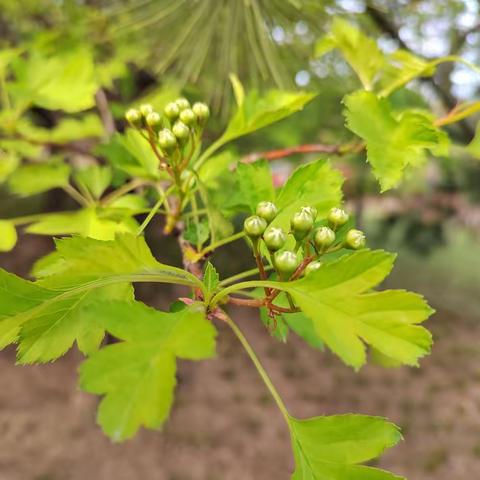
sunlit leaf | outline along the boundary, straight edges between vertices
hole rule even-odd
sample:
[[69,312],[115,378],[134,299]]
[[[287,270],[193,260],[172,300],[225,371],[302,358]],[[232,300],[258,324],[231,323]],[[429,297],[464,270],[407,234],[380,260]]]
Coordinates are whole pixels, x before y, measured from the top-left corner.
[[0,349],[12,343],[18,343],[18,361],[22,363],[43,362],[54,360],[65,353],[76,342],[82,351],[89,353],[97,348],[103,336],[103,330],[84,315],[84,309],[91,303],[103,300],[128,300],[132,298],[131,282],[153,281],[199,286],[200,282],[190,274],[180,269],[161,264],[152,255],[143,238],[130,235],[120,235],[113,241],[101,241],[76,237],[57,241],[57,250],[35,264],[34,274],[41,279],[34,283],[0,270]]
[[13,249],[17,242],[17,234],[15,226],[11,221],[5,220],[0,220],[0,252],[4,252],[9,251]]
[[372,90],[378,74],[385,64],[384,54],[380,50],[377,45],[375,40],[365,35],[357,28],[351,24],[336,15],[331,27],[331,31],[328,36],[320,40],[316,47],[316,55],[318,58],[334,48],[339,49],[345,59],[358,76],[363,85],[366,90]]
[[428,354],[432,343],[431,334],[424,328],[418,325],[434,312],[420,295],[400,290],[370,291],[388,275],[392,267],[395,256],[385,252],[364,250],[324,265],[318,270],[299,280],[285,284],[284,290],[291,294],[295,302],[313,323],[318,337],[347,364],[359,369],[366,361],[365,343],[370,345],[383,354],[403,364],[418,366],[418,359]]
[[352,414],[344,415],[315,417],[303,420],[290,417],[289,421],[296,466],[296,470],[290,479],[294,480],[406,480],[389,472],[362,464],[378,457],[387,449],[397,444],[402,438],[398,427],[382,418]]
[[424,159],[427,150],[440,148],[446,144],[447,138],[445,134],[436,127],[428,115],[414,110],[405,110],[397,114],[393,112],[387,99],[378,98],[375,94],[364,91],[358,91],[345,97],[346,113],[347,127],[360,137],[365,140],[367,149],[367,159],[373,168],[373,173],[380,183],[382,191],[395,187],[401,180],[407,167],[419,165]]
[[14,96],[19,98],[21,102],[30,102],[40,107],[52,110],[63,110],[69,112],[76,112],[88,109],[95,105],[94,96],[98,88],[95,78],[93,58],[89,49],[75,48],[54,56],[47,57],[37,52],[32,53],[28,58],[18,58],[13,66],[15,72],[16,82],[11,89]]
[[13,172],[8,179],[8,185],[11,191],[19,195],[26,196],[32,195],[44,192],[54,188],[60,188],[66,186],[69,182],[70,168],[68,164],[57,162],[48,162],[50,163],[31,164],[22,166]]
[[171,407],[176,379],[176,358],[198,360],[215,356],[215,329],[207,319],[202,305],[195,304],[178,311],[166,313],[155,310],[140,303],[111,302],[96,305],[90,312],[90,319],[99,323],[122,342],[103,348],[92,356],[80,367],[80,381],[82,389],[92,393],[105,395],[99,407],[98,420],[104,431],[116,442],[132,437],[141,426],[153,429],[160,428],[168,415]]

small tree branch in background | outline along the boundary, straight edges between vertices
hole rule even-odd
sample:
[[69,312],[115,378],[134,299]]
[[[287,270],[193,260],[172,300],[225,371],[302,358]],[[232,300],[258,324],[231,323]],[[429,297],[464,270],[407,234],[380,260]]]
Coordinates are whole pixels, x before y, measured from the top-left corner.
[[[398,43],[400,47],[418,56],[401,38],[397,26],[389,19],[385,13],[376,7],[369,1],[367,1],[366,8],[366,12],[380,30],[384,33],[388,35]],[[451,94],[450,90],[446,89],[433,76],[419,80],[430,84],[444,105],[445,110],[449,111],[455,108],[459,101]],[[475,131],[468,121],[463,120],[457,123],[462,134],[463,139],[467,144],[474,137]]]
[[343,155],[351,153],[357,153],[363,150],[365,147],[364,143],[356,143],[352,144],[306,144],[290,147],[262,152],[255,152],[243,157],[241,160],[242,163],[252,163],[260,159],[273,160],[281,159],[290,156],[297,154],[320,153],[339,155]]
[[115,122],[112,114],[110,110],[107,97],[103,89],[100,89],[96,92],[95,97],[96,105],[100,115],[106,134],[108,138],[114,134],[116,130]]

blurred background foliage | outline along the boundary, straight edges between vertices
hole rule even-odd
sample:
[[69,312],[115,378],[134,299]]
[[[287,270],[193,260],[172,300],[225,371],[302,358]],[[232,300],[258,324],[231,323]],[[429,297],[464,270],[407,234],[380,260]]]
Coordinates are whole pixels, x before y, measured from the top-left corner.
[[[333,18],[347,19],[375,39],[382,52],[391,53],[400,47],[426,60],[455,54],[473,63],[480,63],[480,4],[473,0],[424,1],[300,0],[153,0],[118,1],[28,0],[20,2],[0,0],[0,77],[3,108],[0,114],[0,180],[8,177],[20,160],[34,158],[36,162],[92,162],[91,147],[108,141],[115,129],[122,130],[124,109],[147,100],[157,108],[181,93],[193,100],[207,98],[215,113],[206,136],[212,139],[221,132],[235,103],[228,75],[235,73],[247,89],[305,89],[319,94],[301,113],[239,141],[231,154],[238,157],[254,152],[308,143],[335,144],[349,142],[355,137],[344,127],[342,97],[361,86],[356,76],[338,51],[331,51],[320,57],[315,55],[315,45],[329,33]],[[468,150],[464,148],[475,138],[477,116],[473,116],[447,127],[454,144],[442,158],[430,161],[410,175],[400,188],[382,197],[362,154],[354,154],[333,160],[347,177],[346,196],[362,224],[371,225],[380,246],[405,249],[417,261],[438,265],[436,252],[441,251],[443,257],[451,255],[450,248],[459,252],[455,261],[465,271],[471,270],[469,256],[477,254],[480,225],[480,148],[475,140]],[[394,107],[428,107],[437,117],[445,114],[461,102],[478,98],[480,77],[463,65],[454,62],[441,64],[434,76],[415,80],[391,96]],[[10,217],[37,212],[52,206],[59,209],[70,201],[60,192],[20,199],[3,192],[0,216]],[[309,157],[296,156],[271,163],[280,182],[292,165]],[[458,248],[458,235],[469,244],[468,248]]]

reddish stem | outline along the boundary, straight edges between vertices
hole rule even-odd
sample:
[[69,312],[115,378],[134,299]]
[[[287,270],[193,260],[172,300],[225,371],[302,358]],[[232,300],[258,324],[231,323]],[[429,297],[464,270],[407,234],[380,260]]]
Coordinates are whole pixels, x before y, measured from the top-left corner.
[[274,160],[284,158],[295,154],[318,153],[323,153],[340,155],[357,152],[363,150],[366,146],[362,143],[357,144],[352,144],[348,145],[342,144],[335,144],[331,145],[327,144],[305,144],[282,149],[278,149],[262,152],[256,152],[243,157],[242,162],[245,163],[252,163],[259,159]]

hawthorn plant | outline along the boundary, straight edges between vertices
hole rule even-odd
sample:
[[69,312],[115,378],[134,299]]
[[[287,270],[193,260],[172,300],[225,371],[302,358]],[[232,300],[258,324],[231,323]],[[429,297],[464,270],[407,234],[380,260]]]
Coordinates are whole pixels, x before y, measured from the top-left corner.
[[[304,92],[271,91],[266,95],[246,94],[236,78],[232,79],[238,107],[223,134],[203,149],[202,136],[210,114],[208,106],[181,98],[169,102],[160,109],[146,103],[125,112],[128,127],[91,151],[105,162],[81,165],[56,159],[39,162],[17,162],[27,146],[40,144],[38,129],[22,118],[25,108],[14,116],[7,133],[14,137],[2,147],[13,157],[5,183],[15,193],[25,196],[61,187],[79,203],[80,209],[1,220],[1,250],[13,248],[18,225],[33,233],[55,236],[55,251],[38,260],[32,270],[32,282],[0,269],[0,348],[16,343],[18,364],[42,363],[57,360],[75,344],[86,358],[79,370],[81,389],[102,396],[98,409],[98,424],[115,442],[131,438],[142,427],[157,429],[167,420],[174,396],[177,360],[198,360],[214,357],[218,322],[226,322],[241,343],[284,417],[296,464],[292,479],[393,480],[401,477],[365,464],[402,439],[398,427],[383,418],[355,414],[296,418],[289,411],[238,324],[229,314],[230,304],[257,310],[270,335],[285,342],[294,333],[314,348],[329,349],[356,371],[369,359],[384,366],[416,365],[430,351],[432,335],[421,325],[433,312],[421,295],[401,290],[375,290],[393,268],[395,254],[370,248],[342,203],[342,174],[325,158],[301,164],[280,187],[275,189],[269,163],[279,152],[239,159],[224,145],[301,110],[315,95]],[[397,185],[407,168],[418,165],[428,151],[446,149],[447,135],[440,127],[464,116],[465,108],[436,122],[432,115],[414,110],[395,111],[388,101],[389,94],[412,79],[411,64],[396,69],[354,28],[339,22],[321,48],[340,48],[366,87],[345,97],[347,126],[362,139],[329,149],[311,146],[306,151],[365,154],[384,190]],[[155,216],[164,216],[164,234],[177,237],[183,265],[167,265],[157,261],[143,235]],[[169,311],[159,311],[135,299],[133,284],[142,282],[178,284],[190,292],[172,304]],[[236,240],[248,242],[252,268],[223,279],[210,259],[213,252]],[[369,47],[370,63],[349,55],[352,45],[365,43]],[[244,226],[235,232],[232,219],[243,214]],[[7,113],[16,109],[14,91]],[[59,142],[58,126],[50,135]],[[104,343],[106,332],[116,341]],[[427,71],[416,64],[418,76]],[[78,134],[79,119],[73,121]]]

